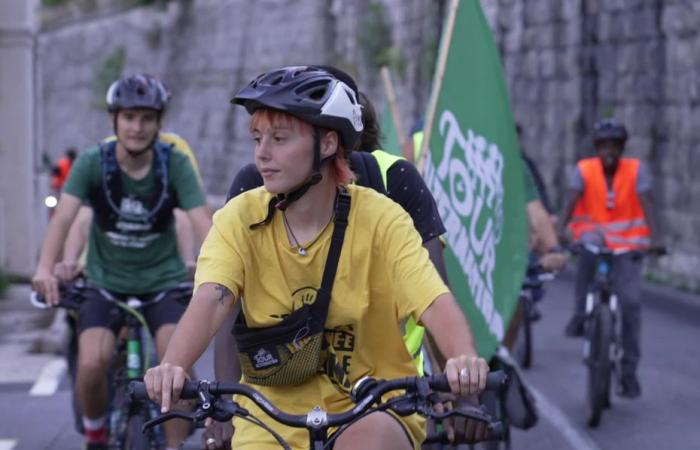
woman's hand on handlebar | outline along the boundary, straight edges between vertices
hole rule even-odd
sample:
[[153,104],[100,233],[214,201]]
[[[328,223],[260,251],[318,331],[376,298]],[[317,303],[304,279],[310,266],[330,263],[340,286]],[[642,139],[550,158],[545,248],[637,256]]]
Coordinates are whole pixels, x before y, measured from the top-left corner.
[[234,432],[234,428],[231,421],[219,422],[208,417],[205,422],[205,430],[202,434],[202,448],[209,450],[223,450],[231,448],[231,440]]
[[[456,444],[470,444],[488,440],[488,424],[482,421],[460,417],[446,419],[443,423],[445,426],[445,431],[450,442]],[[458,408],[470,408],[479,407],[478,396],[468,396],[464,397],[460,397],[454,400],[434,404],[434,410],[441,414],[454,409],[454,404]]]
[[161,413],[167,413],[171,408],[171,406],[178,402],[185,380],[190,379],[184,368],[166,362],[148,370],[144,377],[144,383],[150,399],[155,402],[161,405]]
[[482,357],[462,355],[458,357],[448,359],[445,365],[445,371],[452,393],[460,396],[477,395],[485,389],[487,376],[489,371],[489,367],[487,363]]

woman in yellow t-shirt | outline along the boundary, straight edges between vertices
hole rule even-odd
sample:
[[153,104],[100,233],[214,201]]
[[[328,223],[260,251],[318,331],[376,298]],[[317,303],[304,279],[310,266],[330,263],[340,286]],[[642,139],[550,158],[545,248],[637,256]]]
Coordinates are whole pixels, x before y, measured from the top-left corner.
[[[144,379],[150,396],[168,411],[189,371],[239,300],[246,326],[253,328],[273,327],[305,305],[315,304],[335,226],[336,203],[340,190],[348,193],[352,201],[323,333],[322,362],[315,373],[293,385],[254,385],[281,410],[296,414],[308,413],[316,404],[333,414],[353,408],[349,393],[354,383],[365,376],[389,379],[416,375],[416,369],[402,339],[401,323],[410,316],[427,327],[447,361],[445,370],[453,393],[471,396],[483,390],[489,366],[477,355],[466,319],[429,259],[409,216],[397,204],[372,190],[348,184],[354,177],[347,164],[347,149],[353,148],[362,130],[361,111],[353,90],[324,70],[311,67],[285,67],[261,75],[235,95],[233,102],[244,106],[251,115],[250,131],[255,143],[255,161],[265,186],[237,196],[214,215],[214,225],[203,245],[197,265],[195,294],[178,326],[160,366],[149,370]],[[377,411],[352,424],[336,441],[334,449],[418,449],[425,435],[424,422],[419,416],[400,417]],[[266,431],[235,418],[234,449],[277,449],[279,444]],[[295,449],[309,448],[307,430],[287,427],[271,420],[246,398],[236,400],[274,429]],[[279,363],[273,354],[256,355],[255,364],[263,366]],[[244,369],[244,384],[252,381]]]

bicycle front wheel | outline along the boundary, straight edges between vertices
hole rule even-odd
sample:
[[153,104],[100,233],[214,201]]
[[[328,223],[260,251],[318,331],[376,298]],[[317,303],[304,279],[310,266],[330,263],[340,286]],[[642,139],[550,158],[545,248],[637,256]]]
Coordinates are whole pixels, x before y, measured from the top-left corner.
[[128,421],[126,427],[124,439],[124,450],[150,450],[152,447],[149,439],[146,434],[143,433],[142,428],[145,422],[144,417],[140,414],[134,414],[128,418]]
[[515,347],[515,355],[516,359],[522,368],[530,368],[532,363],[533,349],[532,322],[531,318],[532,310],[532,306],[528,299],[524,301],[521,298],[522,306],[522,316]]
[[610,353],[613,337],[613,320],[612,313],[607,304],[601,303],[593,311],[587,324],[586,337],[590,345],[590,352],[587,362],[587,391],[588,413],[588,425],[595,428],[599,425],[603,410],[608,405],[612,364],[610,358]]

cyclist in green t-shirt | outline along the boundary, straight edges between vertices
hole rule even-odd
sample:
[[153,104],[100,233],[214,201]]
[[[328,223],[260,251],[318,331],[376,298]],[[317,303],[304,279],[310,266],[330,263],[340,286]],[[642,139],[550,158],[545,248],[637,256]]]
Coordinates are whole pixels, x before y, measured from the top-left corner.
[[[134,295],[147,299],[184,281],[188,272],[179,254],[173,220],[173,208],[178,207],[186,211],[199,238],[204,240],[211,225],[211,218],[199,180],[188,158],[157,139],[168,96],[160,84],[150,76],[136,75],[121,79],[112,84],[107,94],[107,103],[117,139],[82,152],[74,164],[44,239],[39,261],[32,283],[35,290],[44,295],[49,303],[55,305],[59,302],[58,281],[52,272],[63,242],[82,204],[89,204],[95,213],[90,231],[86,270],[90,296],[102,296],[99,290],[106,290],[118,298]],[[89,299],[80,306],[78,323],[79,335],[76,387],[78,402],[82,412],[87,449],[106,449],[107,431],[105,421],[109,398],[106,374],[120,324],[111,320],[113,307],[107,303]],[[146,319],[154,336],[159,357],[163,354],[177,322],[185,308],[176,298],[166,298],[147,310]],[[186,423],[166,427],[167,448],[176,448],[187,435]]]

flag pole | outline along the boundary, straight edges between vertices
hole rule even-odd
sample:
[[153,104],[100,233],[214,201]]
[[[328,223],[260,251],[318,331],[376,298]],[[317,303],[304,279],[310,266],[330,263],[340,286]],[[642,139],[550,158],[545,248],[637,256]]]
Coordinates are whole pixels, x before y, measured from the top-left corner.
[[398,108],[398,106],[389,68],[385,66],[381,66],[380,72],[390,111],[393,123],[397,136],[399,145],[402,152],[404,148],[406,141]]
[[[431,136],[431,132],[440,91],[445,72],[448,54],[450,49],[452,36],[459,6],[460,0],[451,0],[443,33],[441,40],[435,74],[429,103],[423,132],[423,138],[418,158],[415,162],[420,173],[423,173],[425,159]],[[476,0],[467,0],[471,2]]]

